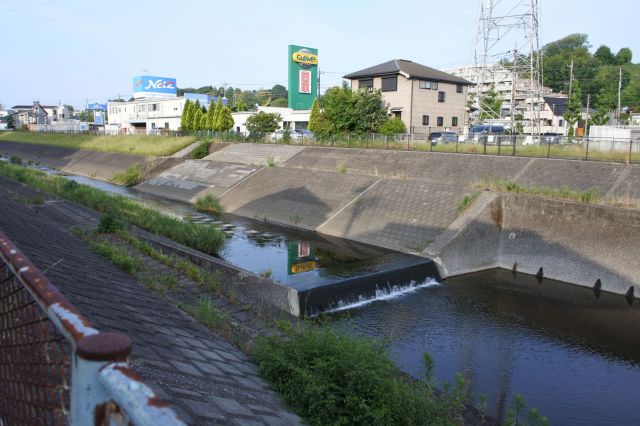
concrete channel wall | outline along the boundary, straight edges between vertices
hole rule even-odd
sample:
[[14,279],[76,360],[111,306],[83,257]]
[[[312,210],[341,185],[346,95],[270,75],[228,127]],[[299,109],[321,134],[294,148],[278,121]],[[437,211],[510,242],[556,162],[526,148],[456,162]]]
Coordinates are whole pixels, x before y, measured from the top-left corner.
[[[495,267],[512,268],[515,262],[519,271],[534,274],[542,267],[544,276],[591,287],[599,278],[603,289],[623,294],[640,278],[632,257],[621,252],[639,247],[629,233],[637,231],[629,221],[635,211],[616,208],[546,200],[533,202],[529,198],[483,193],[465,213],[460,215],[457,208],[463,197],[477,191],[476,184],[485,179],[496,178],[515,181],[524,185],[597,191],[603,197],[640,203],[640,165],[604,162],[499,156],[251,144],[215,144],[210,155],[201,160],[169,159],[70,150],[56,147],[0,142],[0,153],[19,156],[70,172],[106,180],[133,164],[148,164],[154,172],[135,189],[183,202],[192,202],[206,194],[216,195],[227,212],[410,253],[432,256],[441,263],[442,275],[447,276]],[[610,237],[622,230],[619,249]]]
[[5,141],[0,141],[0,154],[8,158],[18,155],[24,163],[30,162],[54,168],[68,173],[80,175],[106,181],[111,180],[114,174],[121,172],[132,166],[140,165],[148,176],[158,167],[169,158],[117,153],[101,152],[86,150],[82,150],[46,145]]
[[485,193],[476,204],[425,250],[425,254],[432,256],[438,265],[442,276],[447,277],[497,267],[537,276],[542,284],[548,278],[636,298],[640,297],[640,258],[637,254],[640,250],[640,210],[512,194]]

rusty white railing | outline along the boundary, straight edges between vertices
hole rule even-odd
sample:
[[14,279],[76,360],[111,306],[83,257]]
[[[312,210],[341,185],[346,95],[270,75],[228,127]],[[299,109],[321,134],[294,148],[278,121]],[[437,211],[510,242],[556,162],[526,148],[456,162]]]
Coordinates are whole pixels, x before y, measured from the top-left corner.
[[176,415],[143,381],[127,364],[131,351],[131,339],[123,334],[98,332],[58,290],[4,234],[0,231],[0,425],[26,424],[95,425],[184,425]]

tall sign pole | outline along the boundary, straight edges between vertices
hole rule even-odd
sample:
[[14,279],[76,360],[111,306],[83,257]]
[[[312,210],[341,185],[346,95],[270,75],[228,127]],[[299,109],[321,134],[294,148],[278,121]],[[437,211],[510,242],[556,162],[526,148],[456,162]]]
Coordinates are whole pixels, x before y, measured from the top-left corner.
[[318,49],[294,45],[288,45],[288,107],[297,110],[310,110],[313,101],[319,94]]

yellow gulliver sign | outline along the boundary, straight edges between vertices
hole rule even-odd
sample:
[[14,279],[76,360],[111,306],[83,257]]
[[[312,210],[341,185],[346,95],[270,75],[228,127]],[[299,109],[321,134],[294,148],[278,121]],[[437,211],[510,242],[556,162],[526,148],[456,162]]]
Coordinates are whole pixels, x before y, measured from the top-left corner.
[[292,56],[293,61],[303,64],[310,65],[317,65],[318,63],[318,56],[310,52],[298,51],[299,52],[294,52]]

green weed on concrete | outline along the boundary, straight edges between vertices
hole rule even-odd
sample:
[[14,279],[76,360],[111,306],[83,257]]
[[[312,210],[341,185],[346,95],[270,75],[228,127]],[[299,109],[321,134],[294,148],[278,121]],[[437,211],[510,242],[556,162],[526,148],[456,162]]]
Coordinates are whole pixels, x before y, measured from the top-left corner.
[[582,202],[587,203],[597,203],[602,201],[602,196],[594,189],[580,191],[572,190],[564,186],[556,188],[529,186],[520,184],[512,181],[500,179],[489,179],[479,183],[475,186],[480,189],[518,193],[529,195],[536,195]]
[[201,141],[196,148],[192,151],[191,156],[194,159],[201,159],[209,155],[209,150],[212,143],[211,141]]
[[61,177],[48,175],[41,171],[19,167],[4,163],[0,163],[0,175],[14,179],[41,190],[51,193],[101,212],[109,212],[117,217],[121,221],[147,230],[208,254],[215,254],[222,246],[225,240],[224,233],[214,226],[207,224],[188,223],[163,214],[136,201],[120,195],[112,195],[100,190],[76,183]]
[[194,205],[195,209],[202,212],[214,215],[220,215],[223,211],[219,201],[216,197],[211,194],[208,194],[203,197],[197,198],[197,199]]
[[142,166],[138,165],[132,165],[122,172],[115,173],[112,178],[112,182],[130,187],[136,185],[140,183],[144,180],[144,176]]
[[475,193],[465,195],[459,203],[457,207],[458,214],[463,212],[473,204],[480,194],[480,191],[473,192]]

